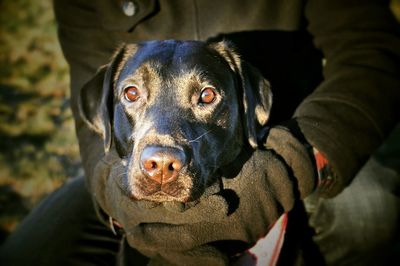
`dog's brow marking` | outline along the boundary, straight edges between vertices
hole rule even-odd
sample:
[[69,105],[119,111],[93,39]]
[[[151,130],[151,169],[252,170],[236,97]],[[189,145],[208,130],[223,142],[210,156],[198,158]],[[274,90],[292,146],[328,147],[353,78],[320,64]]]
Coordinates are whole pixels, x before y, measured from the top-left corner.
[[259,104],[258,104],[255,109],[256,117],[258,121],[261,125],[265,125],[267,123],[269,114],[268,113],[265,109],[264,107]]
[[209,130],[207,131],[196,138],[192,140],[187,141],[190,143],[198,141],[198,140],[212,131],[213,130]]

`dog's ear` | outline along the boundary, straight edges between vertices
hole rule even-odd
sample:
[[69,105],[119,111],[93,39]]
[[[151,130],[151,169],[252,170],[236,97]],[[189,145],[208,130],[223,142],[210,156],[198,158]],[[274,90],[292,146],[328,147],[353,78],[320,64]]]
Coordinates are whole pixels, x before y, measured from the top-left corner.
[[211,44],[211,47],[215,49],[228,63],[232,70],[237,74],[242,91],[242,100],[244,112],[243,119],[243,125],[245,128],[245,133],[250,145],[254,148],[258,148],[258,139],[264,137],[258,135],[262,133],[262,129],[266,126],[269,116],[272,104],[272,93],[270,88],[270,84],[255,67],[252,66],[247,62],[241,59],[229,42],[222,41],[217,43]]
[[111,133],[112,135],[111,121],[113,113],[112,109],[114,90],[114,84],[120,71],[126,48],[124,44],[117,51],[112,58],[110,63],[99,68],[94,77],[83,86],[80,92],[78,100],[78,108],[80,117],[88,127],[103,137],[104,147],[105,152],[108,152],[111,146]]

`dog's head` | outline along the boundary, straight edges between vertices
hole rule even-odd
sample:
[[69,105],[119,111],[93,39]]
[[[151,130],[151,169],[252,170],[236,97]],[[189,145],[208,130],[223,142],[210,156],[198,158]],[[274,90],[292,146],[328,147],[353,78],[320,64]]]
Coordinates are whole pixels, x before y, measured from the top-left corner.
[[106,153],[113,145],[121,158],[125,173],[118,181],[125,192],[134,199],[156,201],[176,201],[185,202],[195,199],[201,195],[206,186],[214,182],[217,169],[233,161],[245,145],[257,147],[257,134],[268,120],[272,97],[268,82],[262,77],[258,71],[242,60],[225,42],[209,43],[190,41],[154,41],[137,44],[128,44],[119,49],[109,64],[101,68],[93,79],[82,88],[80,98],[80,115],[90,128],[102,136]]

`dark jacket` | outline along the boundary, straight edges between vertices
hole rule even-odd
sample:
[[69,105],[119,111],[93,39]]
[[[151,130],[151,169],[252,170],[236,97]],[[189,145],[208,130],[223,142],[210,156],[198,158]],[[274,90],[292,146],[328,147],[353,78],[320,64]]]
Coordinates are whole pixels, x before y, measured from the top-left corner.
[[[271,83],[277,102],[274,123],[294,117],[308,142],[326,156],[337,177],[333,185],[325,192],[327,196],[335,195],[347,185],[372,152],[378,147],[399,120],[400,114],[400,33],[399,26],[389,10],[387,1],[371,0],[334,0],[330,1],[312,0],[308,1],[290,0],[256,0],[252,1],[232,0],[209,1],[163,0],[134,0],[133,15],[128,17],[121,6],[122,1],[112,0],[91,1],[75,0],[55,0],[55,9],[58,22],[60,42],[71,71],[72,104],[84,167],[89,178],[97,161],[103,153],[101,142],[95,134],[85,127],[77,114],[76,102],[79,89],[92,77],[99,66],[107,63],[119,43],[159,39],[184,39],[205,40],[209,38],[225,38],[237,44],[239,52],[249,61],[261,69]],[[325,65],[321,68],[323,56]]]

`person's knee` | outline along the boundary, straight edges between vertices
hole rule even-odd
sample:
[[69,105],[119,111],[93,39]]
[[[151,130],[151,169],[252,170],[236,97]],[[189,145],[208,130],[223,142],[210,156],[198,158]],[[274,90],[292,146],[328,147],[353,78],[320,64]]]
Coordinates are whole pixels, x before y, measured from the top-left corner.
[[328,255],[328,261],[338,260],[342,257],[356,257],[362,254],[371,254],[380,250],[384,249],[394,242],[397,235],[397,231],[400,208],[400,201],[398,195],[394,192],[399,191],[400,185],[400,177],[398,173],[389,168],[384,167],[375,160],[371,159],[353,181],[352,184],[336,197],[331,199],[318,199],[310,218],[310,225],[315,228],[316,234],[314,239],[323,254]]

